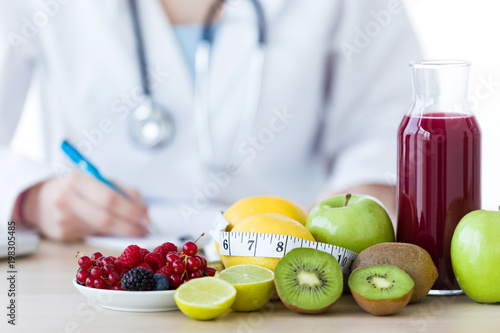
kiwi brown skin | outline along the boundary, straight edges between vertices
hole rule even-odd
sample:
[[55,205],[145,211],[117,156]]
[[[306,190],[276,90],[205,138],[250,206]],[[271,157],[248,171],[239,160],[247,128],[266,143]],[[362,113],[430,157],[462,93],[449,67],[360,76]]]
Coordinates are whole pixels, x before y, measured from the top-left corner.
[[397,298],[389,299],[377,300],[371,299],[364,297],[358,293],[351,289],[351,292],[357,304],[363,309],[371,314],[379,316],[395,314],[404,308],[409,302],[412,296],[414,291],[414,286],[409,292],[402,296]]
[[413,280],[415,284],[413,294],[410,299],[409,303],[413,303],[417,302],[426,296],[433,285],[438,276],[437,269],[428,252],[419,246],[407,243],[400,243],[392,242],[390,243],[382,243],[374,245],[362,251],[356,259],[353,265],[353,270],[363,267],[378,265],[390,265],[398,267],[407,273]]
[[278,288],[276,284],[276,279],[275,281],[275,285],[277,293],[283,304],[289,309],[295,312],[305,314],[319,314],[328,311],[340,298],[342,294],[340,294],[338,298],[330,304],[326,306],[319,309],[313,309],[315,310],[301,308],[292,304],[290,304],[283,300],[283,298],[280,294],[278,290]]

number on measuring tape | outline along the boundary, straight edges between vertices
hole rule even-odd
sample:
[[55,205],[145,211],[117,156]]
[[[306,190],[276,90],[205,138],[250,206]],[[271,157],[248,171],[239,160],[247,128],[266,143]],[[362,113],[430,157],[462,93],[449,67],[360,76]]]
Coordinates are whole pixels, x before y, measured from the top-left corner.
[[220,251],[220,255],[233,256],[266,257],[277,258],[281,258],[290,251],[296,248],[313,248],[333,255],[340,265],[344,274],[349,274],[350,271],[357,254],[344,248],[328,244],[310,241],[294,237],[283,235],[237,232],[227,232],[221,231],[219,235]]

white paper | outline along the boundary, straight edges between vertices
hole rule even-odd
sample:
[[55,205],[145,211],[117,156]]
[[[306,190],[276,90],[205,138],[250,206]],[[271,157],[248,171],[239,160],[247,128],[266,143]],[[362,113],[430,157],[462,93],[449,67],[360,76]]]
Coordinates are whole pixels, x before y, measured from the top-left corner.
[[129,245],[134,244],[152,251],[151,250],[165,242],[171,242],[178,246],[182,246],[188,240],[196,240],[202,233],[206,234],[197,241],[199,248],[202,248],[210,242],[211,238],[209,234],[213,219],[213,216],[220,212],[220,207],[207,208],[201,211],[199,215],[193,216],[192,220],[186,222],[181,216],[176,205],[158,205],[149,207],[149,214],[152,222],[157,226],[158,232],[146,237],[137,238],[133,237],[103,236],[93,236],[85,238],[85,242],[91,245],[105,248],[121,250],[122,251]]

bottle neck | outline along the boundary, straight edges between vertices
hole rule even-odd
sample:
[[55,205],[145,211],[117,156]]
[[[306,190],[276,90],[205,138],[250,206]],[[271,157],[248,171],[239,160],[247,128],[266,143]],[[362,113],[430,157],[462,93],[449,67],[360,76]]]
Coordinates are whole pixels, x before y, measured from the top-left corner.
[[412,63],[413,93],[413,99],[412,106],[409,111],[409,114],[421,114],[435,113],[458,114],[472,114],[467,99],[469,68],[469,62],[427,62]]

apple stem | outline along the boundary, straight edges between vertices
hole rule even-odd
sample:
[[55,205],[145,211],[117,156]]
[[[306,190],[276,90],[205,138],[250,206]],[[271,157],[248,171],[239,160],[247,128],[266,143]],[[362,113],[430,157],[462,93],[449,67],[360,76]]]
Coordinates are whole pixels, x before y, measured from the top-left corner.
[[346,193],[346,198],[344,204],[344,206],[347,206],[349,199],[350,201],[351,195],[349,192],[347,195]]

